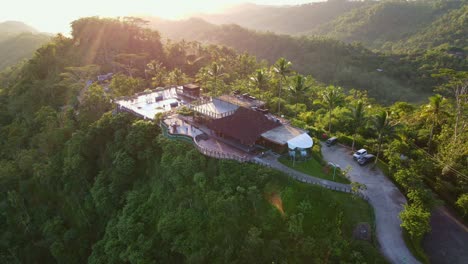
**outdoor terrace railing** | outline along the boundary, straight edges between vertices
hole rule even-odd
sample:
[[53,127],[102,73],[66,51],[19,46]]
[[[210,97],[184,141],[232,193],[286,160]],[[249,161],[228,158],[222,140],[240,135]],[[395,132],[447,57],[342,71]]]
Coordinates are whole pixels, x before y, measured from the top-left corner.
[[195,141],[194,140],[195,146],[201,154],[215,158],[222,159],[235,160],[241,162],[250,162],[253,160],[249,157],[243,157],[238,155],[227,153],[222,152],[203,147],[203,146],[200,145]]

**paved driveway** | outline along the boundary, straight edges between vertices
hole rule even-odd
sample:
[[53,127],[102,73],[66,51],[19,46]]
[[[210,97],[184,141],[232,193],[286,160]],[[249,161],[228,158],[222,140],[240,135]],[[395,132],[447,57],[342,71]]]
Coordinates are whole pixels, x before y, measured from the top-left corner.
[[440,206],[432,211],[431,222],[431,227],[432,231],[426,235],[423,241],[423,247],[430,259],[431,263],[456,264],[464,264],[468,263],[468,228],[460,220],[456,219],[448,209],[444,206]]
[[413,256],[406,246],[402,236],[401,221],[398,216],[403,207],[406,202],[405,198],[396,186],[378,169],[372,170],[370,165],[360,167],[352,158],[351,151],[338,145],[328,147],[322,143],[322,153],[325,160],[331,162],[338,164],[343,168],[349,165],[353,168],[349,174],[351,181],[365,184],[368,188],[363,193],[369,197],[369,203],[373,206],[376,218],[376,235],[382,252],[387,259],[392,263],[398,264],[405,263],[419,263]]

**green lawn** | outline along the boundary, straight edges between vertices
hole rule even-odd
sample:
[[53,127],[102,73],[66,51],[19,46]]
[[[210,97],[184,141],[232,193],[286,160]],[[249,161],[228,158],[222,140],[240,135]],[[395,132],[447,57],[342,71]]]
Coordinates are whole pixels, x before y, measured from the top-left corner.
[[312,176],[324,179],[341,183],[349,184],[351,182],[347,178],[343,177],[339,171],[337,170],[334,180],[333,177],[333,169],[328,174],[324,172],[322,167],[318,161],[313,158],[307,161],[299,162],[295,162],[293,167],[293,162],[289,159],[282,157],[278,160],[285,165],[294,169]]

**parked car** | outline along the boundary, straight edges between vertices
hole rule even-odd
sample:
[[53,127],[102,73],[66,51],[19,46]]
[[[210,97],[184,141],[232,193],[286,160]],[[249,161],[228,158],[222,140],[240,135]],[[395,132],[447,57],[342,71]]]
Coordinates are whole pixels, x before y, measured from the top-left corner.
[[329,147],[337,143],[338,139],[337,137],[332,137],[328,139],[327,138],[326,145]]
[[357,160],[358,164],[362,166],[370,162],[374,161],[376,157],[374,155],[370,154],[367,154],[363,156]]
[[353,154],[353,158],[354,160],[358,160],[362,157],[368,154],[366,149],[361,149],[357,151]]

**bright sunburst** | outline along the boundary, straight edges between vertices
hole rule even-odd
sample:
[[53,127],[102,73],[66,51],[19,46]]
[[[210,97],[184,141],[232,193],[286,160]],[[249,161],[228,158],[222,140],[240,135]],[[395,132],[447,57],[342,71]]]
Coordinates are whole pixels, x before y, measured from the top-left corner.
[[155,16],[170,19],[180,19],[194,14],[216,12],[226,7],[246,2],[261,4],[298,4],[306,2],[312,2],[318,0],[43,0],[39,1],[27,0],[15,0],[1,6],[0,11],[0,21],[11,20],[22,21],[37,28],[41,31],[53,33],[67,33],[71,30],[69,26],[70,22],[79,18],[89,16],[111,17],[124,16]]

